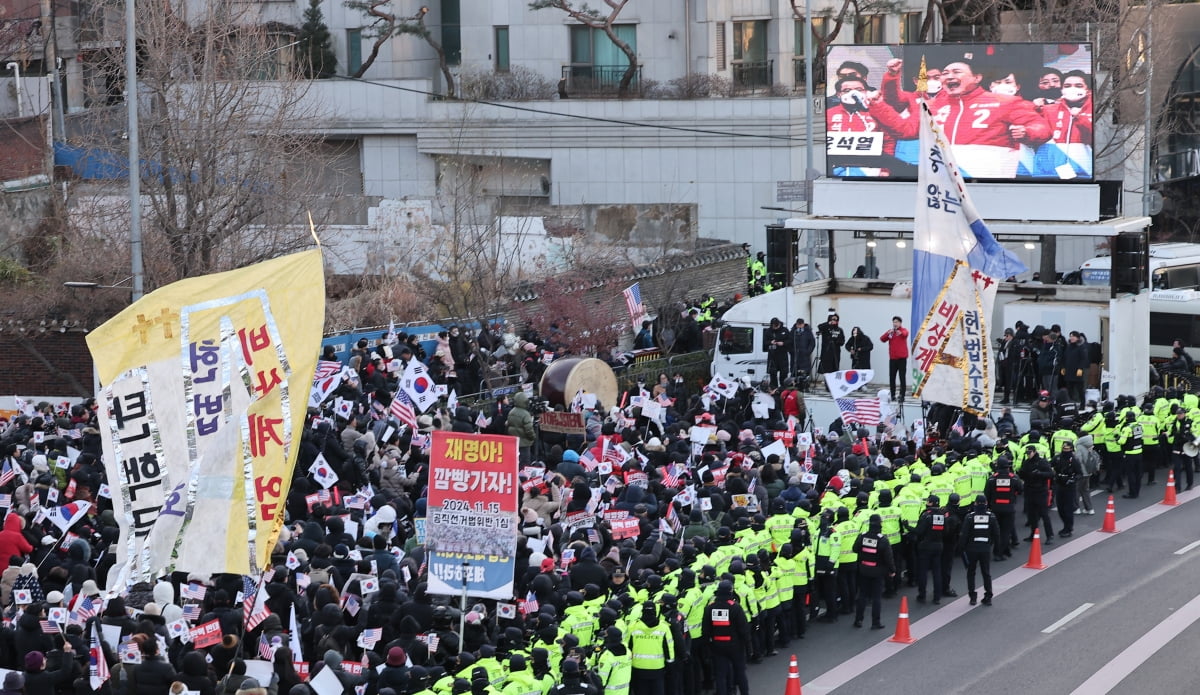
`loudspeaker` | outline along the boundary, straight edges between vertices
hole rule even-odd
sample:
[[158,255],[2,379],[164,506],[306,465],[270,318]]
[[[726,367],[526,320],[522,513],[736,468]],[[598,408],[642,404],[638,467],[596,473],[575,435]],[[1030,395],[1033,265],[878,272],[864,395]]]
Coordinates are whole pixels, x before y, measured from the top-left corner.
[[1121,234],[1113,238],[1110,277],[1110,297],[1115,298],[1121,294],[1136,294],[1149,287],[1149,252],[1146,233],[1134,232]]
[[799,231],[778,225],[766,225],[766,232],[767,247],[766,252],[766,264],[769,283],[776,289],[790,285],[798,267],[797,261],[798,245],[797,239]]

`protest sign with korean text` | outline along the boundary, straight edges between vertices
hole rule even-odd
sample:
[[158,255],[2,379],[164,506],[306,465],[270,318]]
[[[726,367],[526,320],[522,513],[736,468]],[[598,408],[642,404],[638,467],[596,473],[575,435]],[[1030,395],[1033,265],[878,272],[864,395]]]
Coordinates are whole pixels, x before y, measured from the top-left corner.
[[518,451],[516,437],[472,434],[434,431],[430,459],[426,544],[429,549],[429,594],[460,595],[465,581],[470,595],[491,598],[510,598],[513,594],[514,559],[516,554],[518,511]]

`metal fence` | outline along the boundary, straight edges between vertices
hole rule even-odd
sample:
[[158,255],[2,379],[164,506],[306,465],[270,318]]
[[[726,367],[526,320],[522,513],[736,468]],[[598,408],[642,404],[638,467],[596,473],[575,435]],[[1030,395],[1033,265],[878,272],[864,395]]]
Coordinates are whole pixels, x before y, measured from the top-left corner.
[[731,66],[733,81],[735,89],[744,90],[764,88],[769,88],[773,81],[773,59],[772,61],[735,63]]
[[[563,67],[562,72],[567,94],[571,96],[610,96],[618,93],[620,84],[627,70],[625,66],[572,65]],[[629,94],[639,94],[641,90],[641,66],[636,66],[629,87]]]

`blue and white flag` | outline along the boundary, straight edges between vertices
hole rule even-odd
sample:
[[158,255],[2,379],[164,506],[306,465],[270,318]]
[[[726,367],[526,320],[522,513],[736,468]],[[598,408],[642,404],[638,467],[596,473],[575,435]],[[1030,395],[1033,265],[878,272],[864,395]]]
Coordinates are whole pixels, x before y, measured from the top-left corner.
[[929,401],[951,405],[977,415],[985,415],[990,405],[995,377],[988,341],[988,330],[998,283],[1027,270],[1020,260],[996,241],[975,209],[945,137],[926,106],[922,104],[917,199],[914,220],[914,269],[911,325],[916,326],[911,354],[916,396]]

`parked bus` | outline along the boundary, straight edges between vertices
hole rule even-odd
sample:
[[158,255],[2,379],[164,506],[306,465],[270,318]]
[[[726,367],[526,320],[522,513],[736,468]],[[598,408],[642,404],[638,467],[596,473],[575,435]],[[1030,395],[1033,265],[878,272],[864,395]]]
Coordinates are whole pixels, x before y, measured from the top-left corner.
[[[1200,244],[1188,243],[1163,243],[1149,245],[1149,263],[1151,275],[1151,288],[1155,290],[1165,290],[1188,289],[1200,287]],[[1111,256],[1100,256],[1084,262],[1079,269],[1080,284],[1087,286],[1109,286],[1111,271]]]

